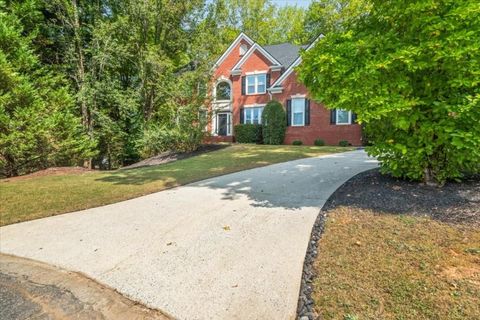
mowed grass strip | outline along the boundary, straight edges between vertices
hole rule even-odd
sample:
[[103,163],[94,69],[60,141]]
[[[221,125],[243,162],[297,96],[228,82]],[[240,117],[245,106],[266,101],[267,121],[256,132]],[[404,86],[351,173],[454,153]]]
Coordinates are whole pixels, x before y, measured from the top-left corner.
[[315,310],[325,319],[478,319],[480,314],[480,233],[478,229],[444,224],[425,218],[397,215],[376,214],[372,212],[348,207],[340,207],[330,212],[326,225],[325,233],[319,243],[319,252],[315,265],[318,275],[314,283]]
[[106,172],[99,171],[61,175],[41,176],[9,181],[0,179],[0,225],[4,225],[113,203],[192,182],[224,174],[286,161],[352,150],[352,148],[333,147],[281,146],[253,145],[240,144],[230,146],[220,150],[207,153],[186,159],[156,166]]

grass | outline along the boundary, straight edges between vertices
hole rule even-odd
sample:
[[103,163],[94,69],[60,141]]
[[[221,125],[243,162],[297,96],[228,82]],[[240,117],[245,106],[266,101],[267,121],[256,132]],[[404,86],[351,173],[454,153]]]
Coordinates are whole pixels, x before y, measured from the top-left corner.
[[41,176],[9,181],[0,181],[0,226],[28,220],[109,204],[192,182],[216,176],[243,170],[291,160],[351,150],[350,148],[332,147],[286,146],[245,145],[237,144],[220,150],[207,153],[198,156],[161,165],[134,169],[105,172],[101,171],[51,176]]
[[319,244],[319,253],[315,265],[318,275],[314,283],[314,291],[315,309],[323,319],[478,319],[480,315],[480,232],[472,228],[444,224],[425,218],[397,215],[375,214],[374,212],[353,208],[340,207],[331,212],[327,220],[325,232]]

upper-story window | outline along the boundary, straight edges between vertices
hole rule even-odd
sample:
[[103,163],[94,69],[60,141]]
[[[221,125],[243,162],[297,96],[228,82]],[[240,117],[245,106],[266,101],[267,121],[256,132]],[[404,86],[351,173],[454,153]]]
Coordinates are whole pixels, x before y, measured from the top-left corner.
[[266,93],[266,74],[257,74],[253,75],[248,75],[246,76],[247,88],[247,94],[262,94]]
[[247,45],[245,44],[241,44],[239,50],[239,55],[241,56],[245,55],[245,54],[247,51]]
[[231,100],[231,88],[229,83],[224,81],[220,82],[219,82],[216,87],[216,100],[219,101],[227,100]]

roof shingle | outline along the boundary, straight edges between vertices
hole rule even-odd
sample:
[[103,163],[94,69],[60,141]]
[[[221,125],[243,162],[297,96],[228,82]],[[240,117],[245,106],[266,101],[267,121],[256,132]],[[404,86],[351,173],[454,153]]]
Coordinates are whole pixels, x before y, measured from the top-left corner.
[[299,56],[300,50],[306,46],[297,46],[290,43],[283,43],[281,44],[262,46],[267,51],[276,59],[287,69],[295,60]]

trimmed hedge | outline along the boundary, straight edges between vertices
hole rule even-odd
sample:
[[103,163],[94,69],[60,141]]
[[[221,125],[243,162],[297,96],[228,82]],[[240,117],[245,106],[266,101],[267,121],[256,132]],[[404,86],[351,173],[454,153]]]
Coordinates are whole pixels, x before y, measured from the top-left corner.
[[317,139],[314,141],[314,145],[317,146],[323,146],[325,145],[325,141],[322,139]]
[[339,142],[339,146],[346,147],[350,145],[350,143],[346,140],[342,140],[340,141]]
[[263,135],[263,140],[264,144],[274,145],[278,145],[283,144],[286,128],[286,116],[285,111],[283,107],[278,101],[273,100],[268,102],[264,109],[262,113]]
[[262,143],[262,125],[256,124],[239,124],[234,127],[235,133],[236,141],[240,143],[258,143],[256,144]]
[[294,140],[292,143],[292,145],[299,146],[303,144],[304,143],[300,140]]

